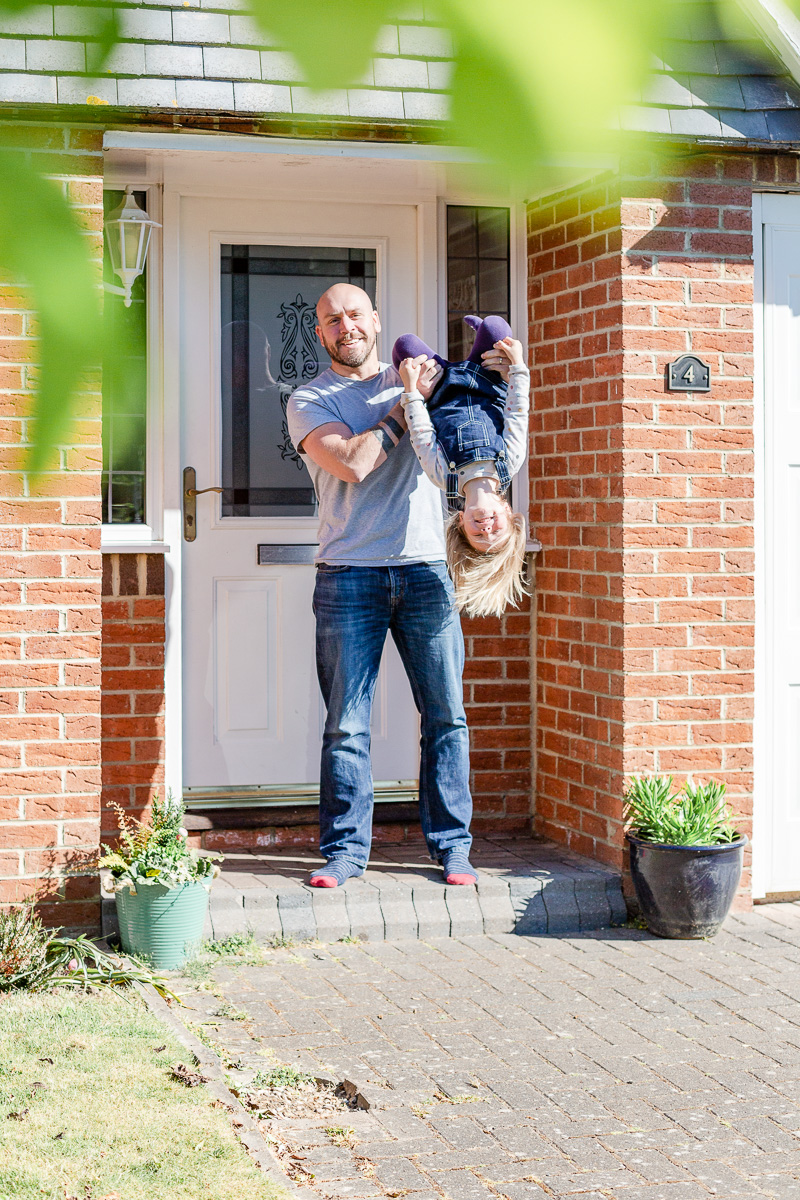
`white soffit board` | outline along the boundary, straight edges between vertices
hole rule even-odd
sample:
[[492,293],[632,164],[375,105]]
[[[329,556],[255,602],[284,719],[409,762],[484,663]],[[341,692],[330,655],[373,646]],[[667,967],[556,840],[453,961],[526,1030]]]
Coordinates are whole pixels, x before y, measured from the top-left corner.
[[160,180],[169,161],[171,178],[184,177],[179,165],[183,163],[190,174],[204,173],[204,165],[214,157],[253,176],[253,169],[263,178],[258,163],[268,156],[270,176],[275,182],[289,170],[296,184],[305,183],[301,175],[327,162],[326,177],[333,184],[339,172],[347,172],[340,177],[350,187],[359,176],[375,188],[388,187],[473,197],[472,202],[503,203],[531,200],[580,183],[601,171],[614,170],[618,165],[617,155],[556,155],[541,163],[532,173],[532,180],[524,191],[508,185],[503,186],[497,165],[489,164],[473,151],[453,146],[288,139],[265,136],[151,131],[109,131],[104,134],[104,147],[109,168],[108,182],[113,185],[118,174],[129,182],[152,176]]
[[211,152],[219,154],[260,154],[275,155],[300,154],[312,157],[341,158],[365,158],[391,160],[422,161],[434,163],[477,163],[482,161],[479,155],[464,148],[403,143],[339,142],[279,138],[255,135],[228,135],[209,133],[167,133],[155,131],[111,131],[104,133],[104,150],[135,150],[173,152],[178,151]]

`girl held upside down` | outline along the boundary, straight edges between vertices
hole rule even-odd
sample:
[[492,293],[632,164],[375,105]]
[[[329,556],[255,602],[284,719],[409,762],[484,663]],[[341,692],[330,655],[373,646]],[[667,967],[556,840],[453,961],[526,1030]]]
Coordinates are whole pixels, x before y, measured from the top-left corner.
[[468,360],[451,364],[440,358],[414,334],[403,335],[395,342],[392,359],[402,378],[405,390],[401,397],[411,441],[422,468],[434,484],[446,492],[451,513],[446,526],[446,555],[455,590],[457,607],[471,616],[500,615],[526,593],[523,578],[526,535],[525,517],[512,511],[505,494],[524,459],[527,440],[530,378],[520,342],[513,338],[509,324],[498,316],[464,318],[477,334]]

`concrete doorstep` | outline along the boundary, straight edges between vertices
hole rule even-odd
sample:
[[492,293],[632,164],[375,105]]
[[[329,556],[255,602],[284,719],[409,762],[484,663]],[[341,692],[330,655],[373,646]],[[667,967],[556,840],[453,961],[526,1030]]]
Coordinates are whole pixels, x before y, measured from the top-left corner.
[[441,870],[431,863],[422,844],[383,845],[375,849],[366,874],[336,889],[311,889],[305,882],[309,871],[321,861],[312,851],[295,848],[226,853],[223,870],[211,893],[209,936],[217,940],[251,929],[258,940],[286,939],[331,942],[350,937],[368,941],[468,936],[485,933],[514,933],[522,935],[566,934],[623,924],[627,919],[619,872],[550,842],[530,839],[492,840],[483,838],[475,841],[471,858],[480,875],[475,888],[444,885]]

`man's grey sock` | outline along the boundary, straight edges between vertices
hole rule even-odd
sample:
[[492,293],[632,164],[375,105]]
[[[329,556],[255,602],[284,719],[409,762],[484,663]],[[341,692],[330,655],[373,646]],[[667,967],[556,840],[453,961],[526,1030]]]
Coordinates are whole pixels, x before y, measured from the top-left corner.
[[308,881],[310,886],[319,887],[337,887],[345,883],[348,878],[362,876],[365,869],[341,858],[332,858],[324,867],[316,868],[311,874]]
[[440,859],[446,882],[449,883],[465,885],[478,883],[478,874],[469,861],[468,852],[463,849],[456,848],[444,852]]

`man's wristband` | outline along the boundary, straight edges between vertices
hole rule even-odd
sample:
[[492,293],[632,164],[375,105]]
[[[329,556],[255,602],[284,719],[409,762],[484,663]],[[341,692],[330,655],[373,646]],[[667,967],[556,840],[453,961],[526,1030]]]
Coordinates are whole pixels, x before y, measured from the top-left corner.
[[390,430],[390,432],[394,434],[399,441],[404,434],[405,430],[401,424],[390,415],[383,418],[381,424]]
[[370,431],[378,440],[382,448],[387,455],[395,448],[397,444],[386,429],[381,425],[370,430]]

